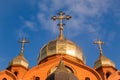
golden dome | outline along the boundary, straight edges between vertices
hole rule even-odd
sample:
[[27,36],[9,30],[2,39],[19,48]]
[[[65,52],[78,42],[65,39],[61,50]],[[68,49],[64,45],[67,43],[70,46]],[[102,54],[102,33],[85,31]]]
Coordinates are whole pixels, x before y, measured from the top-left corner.
[[24,67],[27,68],[28,68],[28,64],[29,65],[27,60],[24,58],[23,53],[21,53],[10,62],[9,66],[19,65]]
[[98,67],[106,66],[110,66],[115,67],[115,64],[112,62],[114,61],[112,61],[108,58],[103,55],[102,48],[102,44],[106,44],[103,42],[102,42],[99,38],[97,42],[94,42],[94,44],[98,44],[98,47],[100,51],[100,55],[98,60],[95,62],[94,67],[96,69],[100,68]]
[[59,39],[58,37],[58,39],[51,41],[46,45],[42,48],[41,48],[39,57],[38,58],[38,63],[42,60],[49,56],[57,54],[65,54],[75,57],[80,60],[84,63],[85,63],[85,56],[84,56],[82,51],[81,48],[80,48],[73,42],[64,38],[65,39]]
[[115,66],[114,62],[102,54],[101,53],[99,59],[95,62],[94,67],[96,69],[100,68],[98,67],[107,66],[111,66],[115,68]]
[[66,13],[63,13],[62,11],[57,14],[59,14],[57,18],[57,16],[53,16],[52,19],[55,20],[60,20],[60,23],[58,24],[60,32],[59,37],[55,40],[51,41],[47,44],[41,48],[40,53],[38,59],[38,64],[41,63],[39,62],[49,56],[57,54],[65,54],[75,57],[80,60],[84,63],[85,63],[85,56],[84,56],[82,51],[81,48],[80,48],[73,42],[64,38],[63,33],[63,29],[64,23],[63,25],[62,20],[66,19],[67,20],[68,20],[72,17],[68,15],[65,16],[64,14]]
[[26,42],[27,44],[29,41],[25,38],[23,38],[20,42],[20,40],[17,42],[21,43],[21,49],[20,54],[16,57],[10,62],[9,66],[19,65],[24,67],[27,68],[28,68],[28,64],[29,65],[27,60],[25,58],[23,54],[24,50],[24,46]]

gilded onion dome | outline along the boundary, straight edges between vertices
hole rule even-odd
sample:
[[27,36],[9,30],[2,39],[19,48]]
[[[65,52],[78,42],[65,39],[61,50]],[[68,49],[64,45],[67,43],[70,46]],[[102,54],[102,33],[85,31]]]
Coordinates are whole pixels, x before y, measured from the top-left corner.
[[84,63],[85,63],[85,57],[81,49],[82,48],[80,48],[73,42],[64,38],[65,39],[60,40],[62,39],[58,38],[55,40],[51,41],[42,48],[41,48],[40,52],[40,56],[38,58],[38,63],[42,60],[49,56],[57,54],[65,54],[75,57],[80,60]]
[[23,54],[24,53],[21,53],[10,62],[9,66],[18,66],[16,65],[21,66],[22,66],[26,68],[27,69],[29,64],[28,63],[28,62],[25,58]]
[[111,66],[115,68],[115,66],[114,62],[102,54],[100,54],[99,59],[95,62],[94,67],[96,69],[100,68],[98,67],[107,66]]
[[115,68],[115,66],[114,62],[105,56],[103,54],[102,50],[102,46],[101,45],[105,43],[100,41],[102,40],[98,39],[98,40],[99,41],[94,43],[100,45],[98,46],[100,50],[100,55],[97,61],[95,62],[94,67],[96,69],[97,69],[103,66],[111,66]]
[[23,37],[22,41],[20,41],[18,42],[23,44],[22,45],[21,49],[20,54],[16,57],[10,62],[9,66],[21,66],[26,68],[27,70],[29,65],[29,64],[27,60],[25,58],[23,54],[24,50],[24,44],[29,42],[24,38]]
[[80,47],[79,47],[73,42],[65,38],[62,32],[63,32],[63,25],[62,21],[63,19],[67,19],[67,21],[70,17],[71,19],[71,17],[67,15],[67,16],[62,15],[65,13],[61,12],[60,12],[58,17],[54,16],[51,18],[54,20],[58,19],[59,21],[60,19],[60,23],[57,25],[60,26],[59,31],[60,29],[60,33],[57,39],[51,41],[47,44],[42,47],[44,48],[41,48],[40,53],[38,59],[38,63],[39,65],[40,61],[48,57],[49,56],[57,54],[66,54],[74,57],[80,60],[84,63],[85,63],[85,57]]

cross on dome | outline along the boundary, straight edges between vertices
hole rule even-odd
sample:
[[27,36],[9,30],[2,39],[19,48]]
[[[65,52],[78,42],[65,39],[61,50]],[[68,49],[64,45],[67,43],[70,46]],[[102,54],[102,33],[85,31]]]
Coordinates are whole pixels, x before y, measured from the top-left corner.
[[100,54],[102,54],[102,44],[105,44],[105,42],[102,42],[99,38],[97,42],[94,42],[94,44],[98,44],[98,47],[100,51]]
[[23,40],[18,40],[18,43],[21,43],[21,51],[19,52],[23,53],[24,51],[24,47],[25,43],[29,43],[29,41],[25,38],[21,39]]
[[62,34],[63,30],[63,26],[66,24],[62,22],[64,21],[62,20],[66,20],[64,19],[68,20],[73,17],[69,16],[70,15],[65,15],[65,13],[61,11],[58,13],[58,16],[54,16],[50,18],[53,20],[59,20],[59,23],[57,24],[59,27],[60,33],[59,37],[62,38],[63,38],[63,32]]

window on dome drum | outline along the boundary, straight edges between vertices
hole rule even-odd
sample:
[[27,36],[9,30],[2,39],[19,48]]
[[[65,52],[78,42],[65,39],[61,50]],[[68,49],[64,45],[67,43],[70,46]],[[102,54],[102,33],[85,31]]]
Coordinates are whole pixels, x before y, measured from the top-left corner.
[[13,73],[17,76],[18,75],[18,71],[16,71]]
[[35,77],[35,80],[40,80],[40,78],[39,77]]
[[108,78],[111,74],[111,72],[107,72],[106,74],[106,78]]
[[5,78],[1,79],[4,80],[8,80]]
[[88,77],[86,77],[85,80],[90,80],[90,78]]

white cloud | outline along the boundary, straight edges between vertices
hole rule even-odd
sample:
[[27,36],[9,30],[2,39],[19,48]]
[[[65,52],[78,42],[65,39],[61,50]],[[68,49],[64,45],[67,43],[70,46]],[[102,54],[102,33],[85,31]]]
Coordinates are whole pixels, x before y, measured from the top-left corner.
[[112,4],[111,3],[112,7],[110,8],[112,8],[115,20],[116,20],[116,24],[119,25],[120,25],[120,4],[119,0],[114,0]]
[[28,37],[28,34],[24,31],[21,29],[20,28],[17,32],[18,39],[19,38]]
[[25,20],[23,16],[21,16],[19,17],[22,23],[20,29],[19,27],[19,31],[18,29],[16,33],[17,33],[17,34],[20,38],[24,37],[28,37],[29,35],[28,31],[33,32],[38,32],[39,31],[37,23],[33,20],[32,19],[33,19],[35,18],[31,17],[31,20],[26,20]]
[[36,23],[31,21],[24,21],[24,26],[25,28],[29,28],[31,30],[37,32],[35,31],[39,31],[38,30],[36,26]]
[[75,36],[81,33],[84,33],[84,31],[87,31],[87,33],[91,33],[91,35],[95,36],[94,34],[98,35],[100,30],[100,25],[98,19],[99,21],[100,16],[104,15],[102,14],[108,11],[110,0],[51,0],[46,2],[46,0],[45,1],[41,0],[43,1],[39,1],[39,8],[40,10],[38,14],[38,19],[40,23],[41,24],[46,28],[44,29],[48,29],[52,31],[53,33],[57,33],[58,31],[56,27],[55,27],[56,25],[51,21],[50,20],[50,16],[51,18],[53,14],[54,15],[57,12],[61,10],[62,10],[67,13],[65,14],[70,14],[73,18],[72,20],[68,21],[66,25],[67,27],[65,31],[68,32],[73,33],[73,36]]

